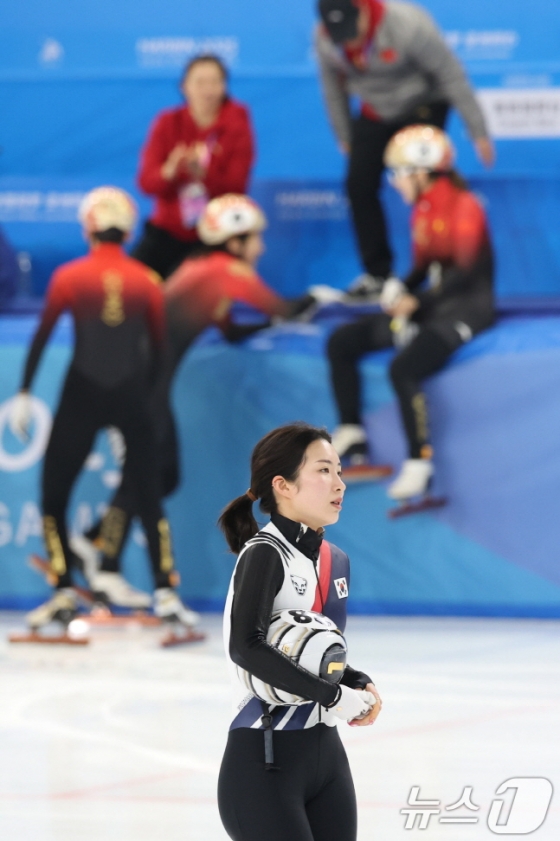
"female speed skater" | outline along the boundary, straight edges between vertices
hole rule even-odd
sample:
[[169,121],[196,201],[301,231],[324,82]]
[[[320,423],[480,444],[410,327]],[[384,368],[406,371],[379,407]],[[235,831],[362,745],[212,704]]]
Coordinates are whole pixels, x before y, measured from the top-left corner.
[[333,433],[333,444],[343,461],[353,464],[366,463],[368,458],[366,433],[362,424],[361,381],[358,362],[365,354],[395,345],[397,352],[390,366],[390,377],[397,396],[409,452],[400,472],[387,491],[391,498],[402,502],[426,494],[434,471],[427,408],[422,382],[442,368],[457,349],[494,323],[493,256],[484,209],[453,168],[455,153],[449,138],[440,128],[418,124],[399,131],[387,145],[384,164],[390,169],[390,180],[405,201],[413,207],[411,221],[413,248],[413,267],[403,282],[392,277],[384,285],[380,299],[382,313],[370,315],[336,330],[330,338],[328,349],[332,382],[341,423]]
[[[272,614],[282,609],[299,616],[311,610],[326,616],[344,632],[349,578],[349,559],[341,550],[323,540],[324,526],[338,522],[345,488],[340,473],[340,462],[326,430],[297,423],[274,429],[257,444],[252,453],[250,490],[227,505],[219,521],[232,552],[239,553],[224,612],[224,639],[233,691],[233,715],[219,777],[218,799],[221,818],[229,837],[237,841],[355,841],[357,828],[356,798],[349,764],[336,727],[337,718],[359,727],[372,724],[379,714],[382,702],[369,676],[346,665],[339,683],[334,684],[297,664],[267,640]],[[243,674],[309,701],[298,705],[270,705],[248,690]],[[255,500],[272,519],[259,531],[251,509]]]
[[[266,219],[260,207],[246,195],[228,194],[211,200],[198,224],[198,234],[205,247],[199,254],[184,261],[162,286],[165,303],[167,351],[149,399],[152,414],[157,434],[157,455],[160,471],[160,486],[164,498],[172,493],[179,484],[179,457],[176,429],[170,402],[171,387],[176,370],[197,337],[210,326],[217,326],[228,340],[235,341],[262,327],[235,325],[231,312],[234,302],[244,302],[267,316],[291,317],[316,304],[320,297],[329,293],[320,287],[312,288],[311,293],[292,300],[282,298],[266,285],[256,271],[257,262],[264,249],[262,233],[266,225]],[[126,606],[129,589],[120,573],[120,559],[133,517],[139,512],[134,485],[125,465],[122,481],[102,521],[87,533],[90,551],[93,544],[104,546],[103,534],[111,533],[110,550],[102,555],[100,570],[90,582],[94,592],[114,605]],[[86,554],[85,539],[80,542],[81,551]]]

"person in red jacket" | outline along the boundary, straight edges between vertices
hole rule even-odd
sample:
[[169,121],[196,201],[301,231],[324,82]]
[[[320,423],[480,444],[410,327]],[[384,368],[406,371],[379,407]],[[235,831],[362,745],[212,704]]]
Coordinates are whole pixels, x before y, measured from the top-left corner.
[[[144,265],[126,255],[121,245],[135,225],[136,209],[131,197],[115,187],[100,187],[87,194],[80,208],[80,220],[91,249],[89,255],[61,266],[51,279],[42,316],[27,357],[21,388],[14,401],[11,420],[13,432],[25,438],[31,419],[30,388],[46,343],[61,313],[69,310],[73,317],[76,337],[74,350],[46,450],[42,480],[42,499],[44,538],[56,587],[54,596],[26,617],[31,628],[39,628],[56,619],[65,624],[77,613],[77,601],[72,578],[74,559],[67,534],[66,511],[72,488],[99,431],[111,425],[121,430],[126,446],[125,468],[134,487],[137,509],[143,525],[156,580],[155,613],[165,619],[174,619],[177,613],[186,618],[184,624],[195,624],[199,617],[183,605],[173,588],[173,561],[169,526],[161,506],[158,463],[155,454],[155,437],[147,399],[153,377],[152,369],[159,366],[164,346],[164,302],[159,278]],[[105,548],[108,552],[112,538],[108,530],[103,536]],[[134,593],[127,589],[128,602]]]
[[484,209],[454,169],[454,149],[447,135],[437,127],[417,125],[400,130],[390,141],[385,152],[385,164],[391,171],[392,182],[407,203],[413,206],[411,222],[414,260],[412,269],[403,282],[393,277],[385,282],[380,298],[382,313],[371,315],[335,330],[330,339],[328,349],[333,387],[341,422],[333,436],[333,445],[341,457],[352,464],[366,463],[367,459],[367,437],[361,422],[361,387],[358,364],[364,354],[395,345],[398,351],[391,364],[390,375],[398,400],[410,454],[397,478],[389,488],[389,497],[402,501],[421,495],[427,490],[433,473],[427,406],[421,382],[443,367],[455,350],[492,324],[494,317],[493,280],[493,255]]
[[143,235],[132,255],[152,268],[165,278],[199,245],[196,224],[209,200],[226,193],[245,193],[254,157],[254,141],[249,113],[246,107],[230,98],[227,91],[227,70],[218,57],[203,54],[193,59],[186,68],[180,84],[187,104],[163,112],[156,117],[142,152],[138,180],[141,191],[155,198],[154,211],[145,226]]

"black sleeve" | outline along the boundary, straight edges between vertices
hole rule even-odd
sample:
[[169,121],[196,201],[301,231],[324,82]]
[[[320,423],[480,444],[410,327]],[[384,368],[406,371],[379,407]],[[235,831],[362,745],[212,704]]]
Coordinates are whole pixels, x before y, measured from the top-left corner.
[[333,704],[339,697],[338,687],[314,675],[297,665],[288,657],[268,644],[266,640],[275,598],[283,583],[284,577],[283,565],[277,550],[272,546],[265,544],[257,544],[247,549],[238,564],[234,578],[234,594],[231,619],[230,657],[234,663],[260,679],[277,688],[316,702],[325,707]]
[[21,386],[21,390],[29,390],[41,358],[43,351],[51,333],[55,322],[43,319],[40,324],[36,332],[28,353],[25,365],[23,379]]
[[285,299],[288,306],[288,312],[285,318],[294,318],[301,315],[312,307],[316,305],[316,300],[314,296],[310,294],[305,294],[296,298]]
[[426,279],[427,267],[425,266],[413,268],[405,278],[403,282],[410,293]]
[[358,671],[347,665],[340,683],[353,689],[365,689],[368,683],[373,683],[373,680],[365,673]]
[[258,332],[271,326],[271,321],[268,319],[260,324],[238,324],[229,319],[222,322],[218,325],[225,339],[232,344],[243,340],[253,335]]

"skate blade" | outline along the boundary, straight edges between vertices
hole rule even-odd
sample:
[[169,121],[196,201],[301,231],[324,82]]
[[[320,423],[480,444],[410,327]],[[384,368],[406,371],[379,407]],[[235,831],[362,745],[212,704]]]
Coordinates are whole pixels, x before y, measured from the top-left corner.
[[207,636],[204,632],[198,631],[194,629],[185,629],[184,633],[177,633],[171,630],[162,640],[160,645],[165,648],[174,647],[182,645],[200,642],[204,641]]
[[416,501],[407,501],[400,503],[398,507],[389,509],[387,515],[389,519],[395,519],[433,509],[441,508],[448,504],[448,499],[445,497],[437,497],[428,496]]
[[135,609],[129,613],[123,614],[113,614],[107,606],[96,603],[87,618],[88,623],[93,626],[100,627],[131,627],[135,626],[150,627],[160,626],[162,624],[161,619],[144,611]]
[[356,465],[343,466],[341,477],[346,484],[352,484],[364,482],[379,481],[392,475],[393,471],[392,466],[388,465],[360,464]]
[[[28,565],[35,571],[42,575],[50,586],[56,586],[57,582],[57,577],[53,573],[49,561],[36,554],[31,554],[28,558]],[[77,586],[73,586],[74,591],[81,602],[86,606],[90,606],[95,600],[93,593],[85,588]]]
[[24,633],[13,633],[9,635],[8,639],[10,643],[21,643],[46,644],[82,646],[90,644],[90,639],[87,637],[72,637],[68,634],[52,635],[43,635],[35,631],[31,631]]

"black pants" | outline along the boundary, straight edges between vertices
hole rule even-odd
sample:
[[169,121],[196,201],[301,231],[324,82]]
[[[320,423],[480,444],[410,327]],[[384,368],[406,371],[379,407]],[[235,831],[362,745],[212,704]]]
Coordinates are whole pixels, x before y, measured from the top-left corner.
[[378,195],[384,166],[383,157],[388,142],[395,133],[406,126],[421,123],[433,124],[443,129],[449,107],[444,101],[419,107],[407,117],[395,122],[384,122],[372,120],[361,115],[353,120],[346,187],[351,209],[354,227],[362,262],[367,272],[374,276],[385,277],[392,271],[392,253],[388,242],[384,212]]
[[[145,381],[136,380],[124,382],[113,388],[103,388],[71,368],[68,374],[53,425],[45,456],[42,481],[42,500],[45,540],[53,572],[58,576],[58,587],[71,586],[72,555],[69,548],[66,524],[66,511],[72,487],[91,449],[98,430],[113,425],[122,431],[126,444],[125,468],[134,485],[138,510],[146,535],[150,557],[155,568],[171,570],[173,566],[168,525],[161,509],[158,466],[156,456],[152,421],[146,407]],[[119,523],[114,521],[107,537],[109,548],[112,534],[118,531]]]
[[[102,549],[100,569],[106,572],[119,572],[122,552],[126,543],[133,519],[140,514],[140,508],[135,477],[127,460],[123,467],[121,482],[109,506],[102,519],[93,525],[86,535],[89,539],[98,543]],[[170,403],[170,384],[171,376],[169,372],[161,371],[157,382],[150,391],[148,399],[148,409],[152,426],[154,430],[154,453],[157,465],[159,491],[163,499],[172,493],[179,485],[179,457],[177,433]],[[158,588],[171,586],[174,571],[153,563],[154,586]]]
[[264,767],[264,732],[241,728],[230,731],[218,781],[218,802],[222,822],[229,836],[236,841],[355,841],[357,832],[357,813],[355,792],[347,757],[336,728],[320,724],[307,730],[291,731],[275,731],[273,735],[276,770],[267,771]]
[[[410,458],[421,458],[423,448],[429,443],[429,427],[425,397],[420,385],[423,380],[440,370],[452,354],[463,343],[457,331],[445,331],[450,334],[448,341],[432,326],[421,327],[418,334],[406,347],[397,353],[390,367],[390,377],[398,399],[403,423],[408,443]],[[393,346],[393,336],[390,327],[391,317],[383,314],[376,314],[339,328],[330,337],[328,348],[332,382],[341,424],[361,424],[361,380],[357,364],[366,353]],[[454,345],[452,338],[453,332],[458,336]]]
[[199,240],[191,241],[184,241],[177,238],[165,230],[148,221],[144,225],[143,234],[132,250],[132,256],[154,270],[165,280],[200,244]]

